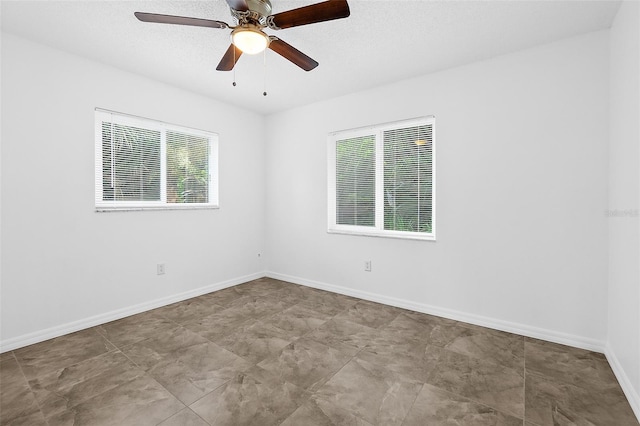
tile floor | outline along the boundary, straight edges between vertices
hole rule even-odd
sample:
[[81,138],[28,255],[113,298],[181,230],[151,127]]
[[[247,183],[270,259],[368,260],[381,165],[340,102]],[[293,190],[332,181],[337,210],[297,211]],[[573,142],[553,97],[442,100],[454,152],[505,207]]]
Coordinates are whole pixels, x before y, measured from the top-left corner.
[[1,425],[194,425],[304,425],[518,425],[525,426],[574,425],[639,426],[604,355],[400,309],[264,278],[0,355]]

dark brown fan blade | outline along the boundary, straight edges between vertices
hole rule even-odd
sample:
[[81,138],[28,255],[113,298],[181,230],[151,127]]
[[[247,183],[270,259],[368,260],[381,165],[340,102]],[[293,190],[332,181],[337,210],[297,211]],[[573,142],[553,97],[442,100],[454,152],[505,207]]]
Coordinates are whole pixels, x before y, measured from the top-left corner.
[[246,11],[248,10],[248,6],[246,2],[246,0],[226,0],[227,4],[233,9],[237,11]]
[[316,61],[306,55],[280,39],[273,36],[270,36],[271,41],[269,45],[269,48],[306,71],[310,71],[319,65]]
[[350,10],[346,0],[329,0],[323,2],[291,10],[272,15],[272,21],[274,26],[269,25],[273,29],[281,29],[304,25],[348,17],[350,14]]
[[216,69],[219,71],[229,71],[233,69],[240,56],[242,55],[242,51],[233,44],[232,43],[222,58]]
[[135,16],[141,21],[146,22],[172,24],[204,27],[217,28],[228,28],[228,26],[225,22],[219,21],[196,18],[185,17],[139,12],[134,12]]

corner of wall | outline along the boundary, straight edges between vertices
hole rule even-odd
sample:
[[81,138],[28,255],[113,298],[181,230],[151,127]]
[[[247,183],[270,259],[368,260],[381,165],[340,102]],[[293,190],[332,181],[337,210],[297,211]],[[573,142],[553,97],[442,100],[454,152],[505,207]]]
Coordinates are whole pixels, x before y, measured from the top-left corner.
[[640,206],[640,8],[639,2],[626,0],[621,5],[610,29],[609,42],[609,134],[608,207],[609,211],[608,230],[608,262],[607,341],[605,354],[636,416],[640,419],[640,218],[637,213]]
[[634,387],[614,351],[608,342],[607,342],[604,353],[629,403],[637,418],[640,420],[640,394]]

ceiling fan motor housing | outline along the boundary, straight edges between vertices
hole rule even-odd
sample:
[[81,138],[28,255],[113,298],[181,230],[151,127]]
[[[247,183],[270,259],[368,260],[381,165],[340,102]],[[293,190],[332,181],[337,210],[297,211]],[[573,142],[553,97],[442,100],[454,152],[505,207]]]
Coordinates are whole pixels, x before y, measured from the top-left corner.
[[269,0],[246,0],[248,10],[244,12],[238,11],[233,11],[240,24],[251,23],[258,23],[264,26],[266,23],[267,17],[271,15],[272,7]]

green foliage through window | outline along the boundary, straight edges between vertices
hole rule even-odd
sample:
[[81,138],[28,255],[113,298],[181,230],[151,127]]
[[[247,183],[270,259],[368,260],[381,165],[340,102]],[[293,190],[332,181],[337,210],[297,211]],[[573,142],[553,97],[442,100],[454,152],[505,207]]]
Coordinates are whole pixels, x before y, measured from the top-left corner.
[[432,138],[431,126],[423,126],[395,129],[383,132],[384,150],[384,191],[385,195],[384,212],[384,229],[400,231],[432,233]]
[[426,239],[435,239],[434,198],[434,130],[435,120],[432,116],[423,118],[335,133],[330,136],[329,231],[339,232]]
[[169,131],[167,135],[167,203],[208,203],[209,165],[208,139],[200,137]]
[[167,206],[191,205],[191,207],[210,206],[217,207],[218,200],[217,187],[217,134],[166,124],[161,122],[96,110],[96,206],[97,210],[122,209],[168,208]]
[[111,201],[160,200],[161,183],[160,178],[160,132],[135,127],[103,122],[102,127],[102,143],[103,199]]
[[375,136],[365,136],[356,138],[336,141],[337,174],[336,179],[336,195],[337,199],[336,220],[337,224],[367,226],[375,226]]

